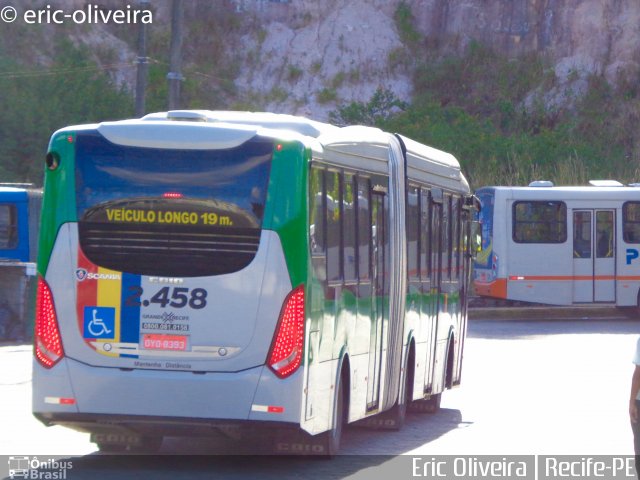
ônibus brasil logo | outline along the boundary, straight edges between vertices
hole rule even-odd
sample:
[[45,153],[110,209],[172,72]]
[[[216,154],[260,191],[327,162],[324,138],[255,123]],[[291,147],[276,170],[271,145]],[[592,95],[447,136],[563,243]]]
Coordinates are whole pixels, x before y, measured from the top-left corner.
[[46,479],[63,480],[67,479],[67,470],[71,470],[73,466],[71,461],[51,458],[40,460],[36,457],[22,456],[10,456],[8,459],[9,477],[12,479],[18,478],[29,479]]
[[103,273],[89,272],[83,268],[78,268],[75,272],[76,279],[80,282],[87,280],[120,280],[121,278],[120,274],[116,273]]

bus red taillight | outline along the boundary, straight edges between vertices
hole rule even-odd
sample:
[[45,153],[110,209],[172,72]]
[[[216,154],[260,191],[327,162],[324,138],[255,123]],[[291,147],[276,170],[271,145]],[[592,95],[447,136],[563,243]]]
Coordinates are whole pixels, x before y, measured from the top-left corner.
[[46,368],[52,368],[64,355],[64,353],[51,290],[46,282],[43,278],[39,277],[38,279],[36,305],[36,313],[34,341],[36,359]]
[[304,285],[300,286],[291,291],[285,300],[279,317],[278,324],[268,358],[268,365],[278,377],[285,378],[295,372],[301,363],[304,343],[305,309],[305,298]]

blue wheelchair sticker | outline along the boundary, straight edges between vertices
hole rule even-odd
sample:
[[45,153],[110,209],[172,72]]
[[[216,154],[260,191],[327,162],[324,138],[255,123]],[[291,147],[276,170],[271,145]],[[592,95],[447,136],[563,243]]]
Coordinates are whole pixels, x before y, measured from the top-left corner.
[[83,322],[84,327],[83,334],[84,338],[95,339],[113,339],[115,336],[115,307],[85,306]]

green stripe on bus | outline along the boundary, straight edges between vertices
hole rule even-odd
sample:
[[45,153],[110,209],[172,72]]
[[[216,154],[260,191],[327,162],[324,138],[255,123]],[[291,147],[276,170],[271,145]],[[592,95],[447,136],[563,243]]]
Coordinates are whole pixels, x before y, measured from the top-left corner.
[[301,142],[293,141],[278,143],[283,147],[274,151],[269,182],[267,199],[263,225],[263,229],[276,231],[281,241],[292,285],[297,286],[307,280],[308,245],[307,218],[307,175],[310,153]]
[[75,143],[76,137],[75,132],[59,132],[51,140],[48,151],[59,159],[59,165],[54,171],[45,167],[44,186],[46,200],[42,205],[38,257],[38,272],[44,276],[48,266],[52,249],[60,226],[67,222],[76,221],[75,168]]

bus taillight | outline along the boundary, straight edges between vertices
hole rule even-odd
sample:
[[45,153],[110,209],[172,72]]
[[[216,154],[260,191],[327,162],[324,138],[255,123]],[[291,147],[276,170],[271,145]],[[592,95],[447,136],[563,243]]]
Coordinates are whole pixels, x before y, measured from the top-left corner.
[[279,378],[285,378],[295,372],[301,363],[304,341],[305,307],[304,308],[305,300],[304,285],[300,285],[287,296],[283,305],[278,322],[278,325],[270,351],[267,364]]
[[161,196],[166,199],[181,199],[185,196],[182,193],[178,192],[166,192]]
[[34,342],[36,359],[46,368],[52,368],[64,355],[64,353],[52,295],[50,288],[44,279],[39,276],[37,288],[35,331],[35,337]]

